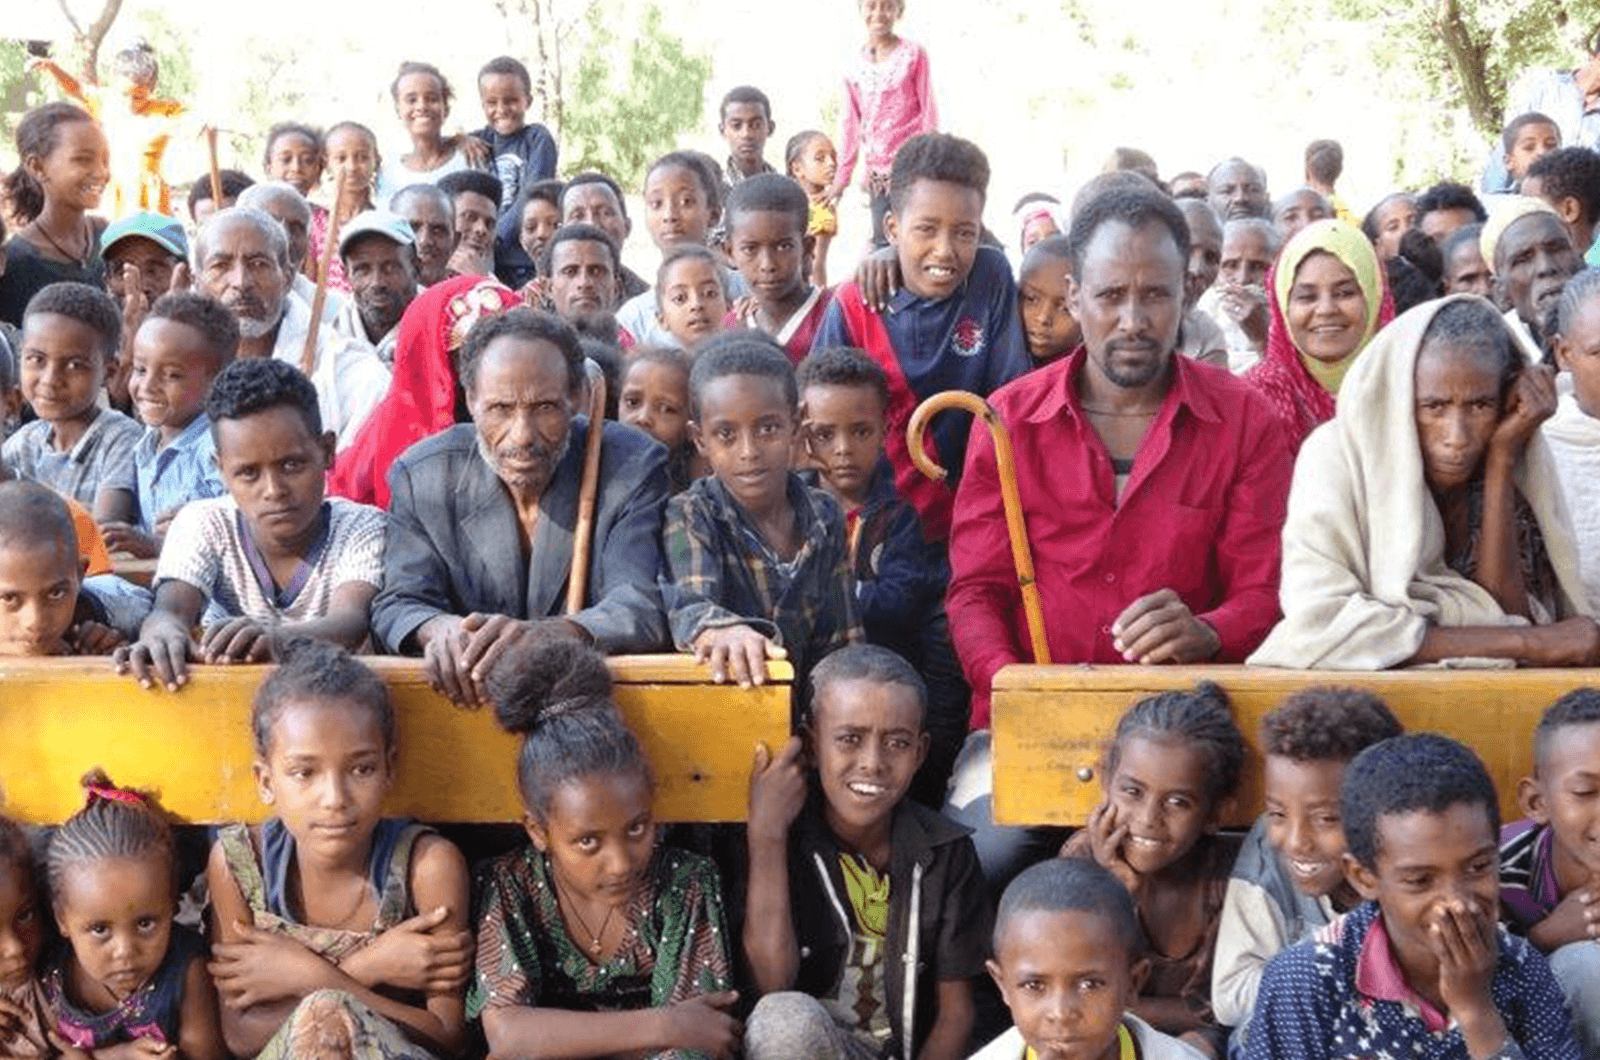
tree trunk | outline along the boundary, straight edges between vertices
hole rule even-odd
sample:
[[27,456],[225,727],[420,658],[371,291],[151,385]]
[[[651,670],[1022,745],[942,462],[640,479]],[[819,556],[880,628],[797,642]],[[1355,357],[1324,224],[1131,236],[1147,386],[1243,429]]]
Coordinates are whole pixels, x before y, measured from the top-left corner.
[[1490,89],[1486,60],[1487,48],[1484,42],[1475,38],[1473,30],[1461,13],[1459,0],[1439,0],[1434,19],[1450,65],[1462,90],[1463,99],[1473,122],[1486,134],[1492,136],[1498,133],[1501,127],[1501,106],[1496,104],[1496,94]]

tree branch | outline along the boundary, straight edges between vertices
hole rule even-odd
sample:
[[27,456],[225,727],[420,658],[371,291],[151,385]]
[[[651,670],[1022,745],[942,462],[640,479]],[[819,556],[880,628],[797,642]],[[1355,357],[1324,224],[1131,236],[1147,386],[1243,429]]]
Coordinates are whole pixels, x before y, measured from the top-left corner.
[[74,31],[74,35],[79,38],[84,37],[84,32],[81,25],[73,13],[68,6],[66,0],[57,0],[58,5]]

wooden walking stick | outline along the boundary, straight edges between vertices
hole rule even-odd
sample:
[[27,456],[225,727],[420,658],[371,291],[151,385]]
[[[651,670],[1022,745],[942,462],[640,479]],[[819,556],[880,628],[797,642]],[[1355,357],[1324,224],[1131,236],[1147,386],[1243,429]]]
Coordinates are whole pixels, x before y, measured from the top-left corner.
[[932,395],[920,404],[911,416],[907,431],[911,459],[918,470],[935,481],[946,480],[948,472],[930,456],[924,446],[924,433],[933,416],[948,409],[959,409],[969,412],[985,424],[992,436],[1005,517],[1035,664],[1048,664],[1050,659],[1034,568],[1017,482],[1014,458],[1009,432],[989,402],[967,391],[951,390]]
[[218,130],[213,126],[207,125],[204,130],[208,151],[210,184],[214,209],[220,210],[222,206],[223,193],[217,145]]
[[327,238],[317,271],[316,284],[311,306],[311,317],[300,363],[301,371],[309,378],[316,369],[319,329],[326,301],[328,277],[332,257],[338,245],[340,222],[337,211],[337,204],[341,201],[347,178],[347,171],[342,167],[337,171],[334,198],[335,210],[329,212]]
[[574,534],[572,567],[569,579],[566,609],[569,615],[584,608],[593,543],[593,530],[607,398],[605,377],[599,366],[592,361],[585,361],[589,392],[588,428],[583,469]]

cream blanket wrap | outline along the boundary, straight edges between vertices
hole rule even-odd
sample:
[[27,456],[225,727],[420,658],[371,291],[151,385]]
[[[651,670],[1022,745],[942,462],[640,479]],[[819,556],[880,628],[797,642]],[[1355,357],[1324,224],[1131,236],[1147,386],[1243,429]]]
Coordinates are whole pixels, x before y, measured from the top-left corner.
[[[1442,304],[1476,296],[1460,295],[1419,306],[1397,319],[1375,337],[1343,381],[1335,419],[1317,428],[1305,442],[1296,464],[1283,536],[1282,619],[1248,663],[1292,668],[1370,671],[1396,667],[1419,651],[1429,625],[1452,627],[1525,625],[1526,619],[1505,614],[1487,590],[1450,569],[1444,560],[1445,538],[1442,517],[1425,482],[1414,416],[1414,370],[1423,334]],[[1576,550],[1549,449],[1536,433],[1517,471],[1517,488],[1533,509],[1560,586],[1560,617],[1589,612]]]

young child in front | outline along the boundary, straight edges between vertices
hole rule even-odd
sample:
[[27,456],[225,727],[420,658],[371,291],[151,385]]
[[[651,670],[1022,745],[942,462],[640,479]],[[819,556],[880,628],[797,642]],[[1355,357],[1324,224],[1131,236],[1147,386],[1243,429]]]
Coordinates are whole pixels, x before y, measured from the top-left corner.
[[888,386],[883,370],[860,350],[837,348],[814,351],[798,367],[804,442],[814,469],[802,475],[831,494],[844,510],[859,613],[867,642],[890,648],[912,663],[927,683],[929,695],[928,728],[931,739],[929,753],[912,786],[912,797],[930,807],[941,808],[952,765],[969,728],[970,694],[951,643],[944,599],[949,577],[944,549],[927,541],[915,511],[896,494],[891,467],[883,453]]
[[741,1030],[727,1010],[735,1004],[722,896],[716,867],[706,858],[661,844],[652,809],[655,781],[636,737],[619,715],[605,658],[573,640],[527,640],[504,653],[489,674],[489,690],[499,724],[522,738],[516,774],[530,844],[480,865],[475,876],[476,973],[468,998],[468,1018],[481,1019],[489,1050],[496,1056],[546,1055],[579,1058],[642,1054],[732,1060]]
[[688,431],[690,359],[683,351],[668,347],[651,346],[632,351],[623,369],[619,388],[618,421],[642,430],[663,444],[669,452],[668,470],[673,494],[687,488],[694,475],[696,456]]
[[1212,1002],[1217,1021],[1234,1029],[1231,1051],[1237,1051],[1244,1038],[1264,967],[1271,958],[1356,905],[1360,899],[1345,879],[1343,865],[1346,846],[1339,812],[1341,784],[1347,765],[1362,750],[1403,730],[1383,700],[1369,691],[1317,685],[1292,694],[1262,719],[1265,810],[1253,826],[1234,865],[1221,915],[1212,973]]
[[[215,380],[206,404],[226,496],[189,503],[173,518],[155,574],[155,605],[135,644],[118,652],[117,671],[132,674],[147,689],[158,683],[172,691],[187,682],[187,663],[266,662],[276,644],[298,635],[327,639],[354,651],[367,640],[369,604],[381,585],[386,516],[381,510],[326,495],[326,475],[333,456],[333,435],[322,429],[315,388],[295,367],[272,359],[243,359],[230,364]],[[199,625],[204,629],[197,641],[190,632]]]
[[838,231],[836,205],[832,192],[832,185],[837,169],[837,156],[832,142],[822,131],[805,130],[790,138],[785,151],[786,173],[799,183],[808,200],[808,218],[806,235],[814,239],[810,275],[811,282],[818,288],[827,288],[827,258],[831,243]]
[[993,957],[986,963],[1015,1025],[972,1056],[971,1060],[1197,1060],[1203,1056],[1187,1044],[1159,1032],[1128,1009],[1148,971],[1143,930],[1128,890],[1109,871],[1087,859],[1051,859],[1024,870],[1006,887],[995,918]]
[[[890,381],[887,448],[900,494],[917,509],[930,540],[943,541],[948,537],[954,486],[933,483],[912,465],[905,433],[912,412],[923,399],[943,390],[962,389],[983,396],[1028,370],[1030,362],[1016,303],[1016,287],[1003,252],[978,245],[990,166],[978,146],[951,135],[929,134],[913,138],[895,155],[889,185],[890,211],[885,226],[894,249],[903,286],[890,298],[887,314],[870,311],[855,281],[840,285],[816,338],[814,348],[846,346],[864,349],[884,370]],[[939,462],[954,480],[962,470],[970,419],[964,415],[944,415],[928,430]],[[897,0],[865,0],[867,5],[894,4]]]
[[261,683],[250,712],[258,790],[273,815],[259,825],[235,824],[220,829],[207,866],[213,958],[211,969],[221,1001],[221,1030],[233,1055],[274,1060],[457,1056],[467,1044],[464,997],[472,960],[469,869],[459,849],[424,824],[382,815],[382,802],[395,781],[396,715],[388,690],[373,672],[331,643],[300,638],[283,649],[281,664]]
[[[709,247],[710,234],[721,218],[721,190],[715,167],[693,152],[674,151],[656,160],[646,172],[643,188],[646,227],[656,248],[665,256],[682,243]],[[657,294],[647,290],[625,301],[616,314],[618,323],[642,345],[673,343],[659,317]],[[723,268],[727,298],[736,299],[748,293],[737,274]]]
[[142,430],[127,416],[96,404],[120,343],[122,318],[110,296],[98,288],[70,281],[52,284],[40,290],[29,302],[23,320],[23,336],[19,374],[23,399],[37,416],[6,439],[0,453],[12,476],[44,484],[92,509],[102,482],[132,453]]
[[867,31],[867,42],[845,79],[846,98],[840,162],[831,192],[835,203],[849,185],[859,157],[865,172],[863,185],[869,197],[875,246],[883,246],[887,230],[886,215],[892,208],[892,164],[906,144],[917,135],[931,133],[937,126],[937,114],[931,87],[928,56],[921,46],[897,35],[894,26],[904,14],[905,0],[859,0],[859,9]]
[[864,1060],[881,1057],[951,1060],[964,1056],[974,1022],[973,979],[982,974],[992,912],[973,843],[963,827],[905,797],[928,748],[926,689],[915,669],[898,655],[877,646],[853,645],[828,655],[813,670],[811,706],[800,732],[775,756],[758,746],[750,784],[748,904],[742,945],[762,998],[749,1017],[744,1044],[746,1060],[805,1056],[810,1060]]
[[1533,771],[1519,782],[1519,802],[1527,818],[1504,826],[1500,836],[1500,896],[1510,927],[1547,956],[1555,978],[1565,993],[1578,1043],[1585,1056],[1600,1055],[1600,885],[1600,852],[1595,843],[1597,797],[1600,793],[1600,691],[1582,687],[1565,694],[1546,710],[1535,730]]
[[1239,849],[1238,840],[1217,834],[1227,808],[1236,792],[1246,752],[1244,740],[1231,715],[1227,695],[1217,685],[1204,681],[1193,690],[1161,692],[1142,699],[1121,715],[1100,772],[1105,798],[1063,848],[1063,856],[1090,857],[1114,874],[1131,893],[1148,937],[1150,972],[1129,1009],[1163,1033],[1173,1035],[1213,1059],[1225,1055],[1227,1034],[1214,1017],[1210,997],[1213,952],[1230,873]]
[[35,483],[8,481],[0,483],[0,656],[105,655],[124,642],[119,627],[136,626],[141,615],[129,616],[124,598],[106,598],[83,584],[88,562],[80,552],[79,539],[67,502],[53,491]]
[[178,900],[174,837],[162,812],[148,794],[118,787],[98,768],[83,777],[86,805],[63,823],[50,838],[46,861],[52,912],[64,945],[46,960],[41,984],[49,1012],[51,1042],[63,1060],[124,1056],[204,1060],[221,1060],[229,1055],[218,1026],[216,993],[206,966],[204,940],[194,930],[174,923]]
[[690,375],[691,437],[712,472],[669,500],[662,529],[667,568],[663,594],[675,646],[709,664],[714,682],[733,680],[746,687],[765,681],[769,659],[790,658],[802,683],[810,667],[834,649],[862,638],[855,605],[844,519],[838,503],[824,491],[808,488],[791,468],[799,430],[798,389],[793,368],[780,348],[766,337],[745,330],[718,337],[699,353]]
[[1246,1060],[1408,1060],[1417,1056],[1451,1060],[1575,1060],[1579,1057],[1562,994],[1546,961],[1527,941],[1508,934],[1495,922],[1500,898],[1497,794],[1488,772],[1470,749],[1437,734],[1409,734],[1391,738],[1362,751],[1346,769],[1341,788],[1341,811],[1346,841],[1345,876],[1364,902],[1272,960],[1263,976],[1244,1054]]
[[729,249],[735,266],[751,291],[745,312],[730,312],[725,323],[729,326],[742,325],[767,333],[781,346],[796,365],[808,354],[832,297],[832,291],[812,284],[806,275],[805,262],[814,248],[814,238],[807,234],[809,203],[803,190],[793,179],[773,173],[751,177],[736,185],[729,195],[727,207]]
[[502,182],[501,212],[506,211],[516,202],[522,189],[536,182],[554,177],[558,166],[558,148],[550,131],[541,123],[527,121],[527,112],[532,102],[531,75],[523,63],[509,56],[499,56],[486,63],[478,73],[477,86],[487,125],[471,134],[489,148],[490,170]]
[[658,300],[657,321],[666,343],[693,353],[711,337],[724,329],[725,318],[728,314],[728,294],[724,270],[711,250],[695,244],[679,244],[666,253],[658,270],[654,296]]
[[1040,367],[1068,356],[1082,341],[1082,330],[1069,308],[1067,290],[1071,267],[1069,239],[1063,235],[1053,235],[1037,241],[1026,252],[1018,275],[1018,309],[1032,367]]
[[55,1052],[49,1037],[53,1027],[39,979],[39,960],[45,945],[45,908],[35,868],[31,844],[23,827],[9,817],[0,816],[0,1055],[18,1058],[49,1057]]
[[135,410],[147,428],[128,459],[102,482],[95,513],[109,548],[149,559],[159,555],[165,531],[178,510],[190,501],[220,496],[224,490],[216,462],[210,422],[203,410],[212,382],[238,352],[239,332],[235,316],[220,303],[204,295],[186,292],[161,296],[152,307],[134,338],[129,386]]

